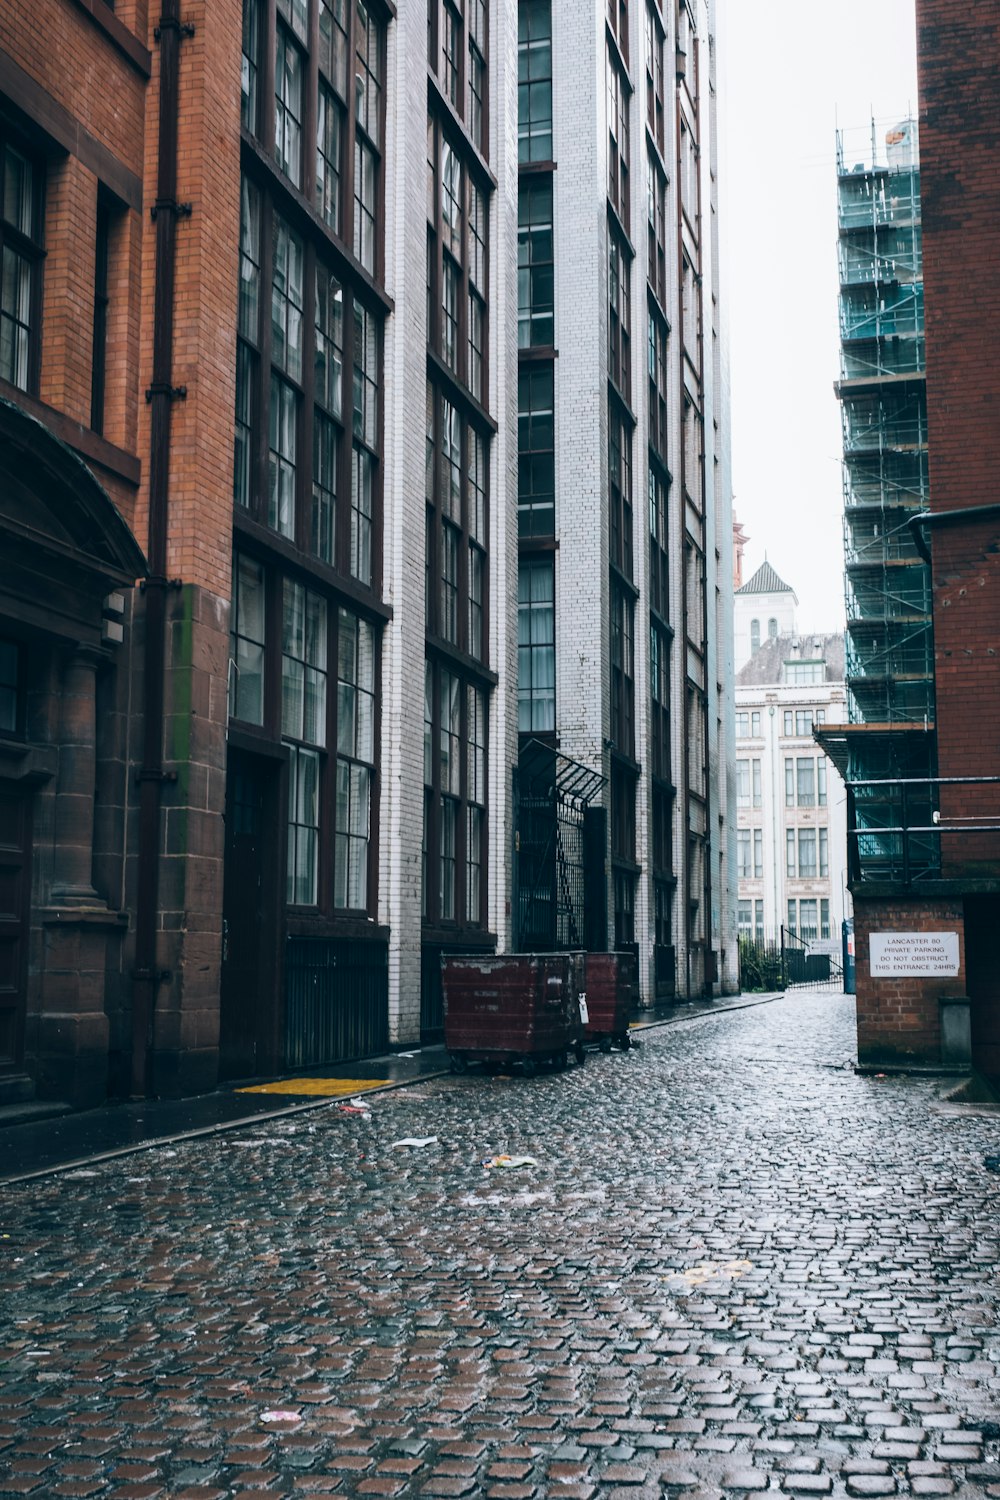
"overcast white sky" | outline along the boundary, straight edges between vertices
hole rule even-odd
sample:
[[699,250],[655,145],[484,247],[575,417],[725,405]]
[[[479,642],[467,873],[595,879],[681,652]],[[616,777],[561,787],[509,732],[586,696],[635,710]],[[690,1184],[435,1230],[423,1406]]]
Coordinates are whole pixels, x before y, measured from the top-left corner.
[[767,557],[799,598],[798,624],[803,631],[836,630],[843,625],[841,443],[839,408],[832,387],[838,373],[835,136],[837,126],[864,134],[873,114],[883,125],[917,111],[914,0],[720,0],[719,33],[723,138],[720,215],[731,356],[734,510],[751,538],[745,557],[744,579]]

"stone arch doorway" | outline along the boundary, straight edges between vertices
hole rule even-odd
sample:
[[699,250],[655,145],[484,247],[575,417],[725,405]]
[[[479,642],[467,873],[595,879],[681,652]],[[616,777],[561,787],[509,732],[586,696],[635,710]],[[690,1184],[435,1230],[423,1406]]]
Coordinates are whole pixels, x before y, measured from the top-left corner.
[[[125,727],[114,714],[99,714],[98,699],[119,671],[127,593],[146,572],[145,558],[120,512],[83,460],[39,421],[10,401],[0,398],[0,1103],[37,1093],[81,1104],[97,1102],[107,1091],[109,1036],[106,994],[109,970],[121,970],[121,942],[128,925],[119,894],[95,887],[95,795],[104,761],[117,755],[125,765]],[[107,866],[125,858],[125,817],[121,816],[121,849],[105,849]]]

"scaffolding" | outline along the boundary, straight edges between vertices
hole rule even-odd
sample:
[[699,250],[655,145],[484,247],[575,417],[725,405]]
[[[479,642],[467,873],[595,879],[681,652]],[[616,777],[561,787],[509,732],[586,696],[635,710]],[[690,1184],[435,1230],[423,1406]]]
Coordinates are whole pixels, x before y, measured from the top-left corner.
[[[906,120],[882,132],[875,122],[862,145],[841,130],[837,134],[841,368],[837,392],[841,404],[843,441],[845,588],[847,619],[846,672],[850,723],[927,730],[934,721],[930,571],[917,549],[909,521],[928,507],[928,480],[919,152],[916,120]],[[859,755],[867,757],[872,746],[868,735],[857,741]]]

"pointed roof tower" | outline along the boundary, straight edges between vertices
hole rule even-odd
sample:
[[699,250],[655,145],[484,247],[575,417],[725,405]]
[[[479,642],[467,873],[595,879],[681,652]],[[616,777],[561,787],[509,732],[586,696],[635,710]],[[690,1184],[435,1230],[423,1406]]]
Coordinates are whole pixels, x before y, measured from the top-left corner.
[[748,581],[737,590],[739,595],[760,594],[789,593],[798,602],[793,589],[783,581],[769,562],[765,560]]

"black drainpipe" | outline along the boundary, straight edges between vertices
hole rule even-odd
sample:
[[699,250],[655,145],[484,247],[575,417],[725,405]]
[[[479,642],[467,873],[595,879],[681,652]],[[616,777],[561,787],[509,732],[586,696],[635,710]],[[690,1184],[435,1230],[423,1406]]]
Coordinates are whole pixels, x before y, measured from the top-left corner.
[[169,501],[171,412],[173,400],[185,397],[187,388],[172,385],[176,221],[192,209],[176,200],[178,133],[179,61],[182,39],[193,35],[193,27],[180,21],[180,0],[163,0],[160,21],[153,34],[160,47],[157,195],[151,212],[155,225],[154,311],[152,379],[145,396],[150,408],[149,509],[147,554],[148,574],[143,585],[145,597],[145,627],[142,700],[143,728],[142,764],[139,773],[139,810],[135,964],[132,976],[132,1037],[131,1096],[144,1098],[150,1091],[150,1060],[158,985],[172,977],[157,966],[157,940],[162,786],[164,781],[163,748],[167,588],[174,586],[166,577]]

